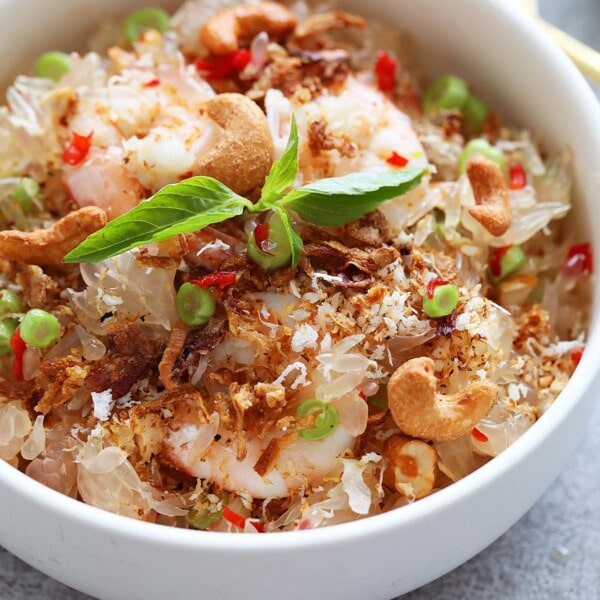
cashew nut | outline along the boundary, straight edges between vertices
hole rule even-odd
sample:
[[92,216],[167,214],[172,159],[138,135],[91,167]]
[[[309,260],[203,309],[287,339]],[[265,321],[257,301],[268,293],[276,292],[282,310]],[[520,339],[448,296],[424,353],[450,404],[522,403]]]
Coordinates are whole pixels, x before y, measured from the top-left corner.
[[264,31],[274,38],[281,37],[293,31],[297,22],[295,17],[288,8],[276,2],[258,2],[258,3],[233,6],[220,11],[208,20],[201,29],[200,38],[203,44],[211,53],[219,55],[232,53],[238,50],[241,43],[248,43],[258,34]]
[[321,34],[334,29],[340,29],[348,27],[356,27],[364,30],[367,26],[366,21],[361,17],[357,16],[341,11],[331,11],[325,13],[317,14],[310,17],[297,26],[294,32],[294,37],[298,39]]
[[45,266],[61,266],[64,256],[72,250],[91,234],[100,229],[107,223],[107,217],[103,210],[94,206],[87,206],[72,212],[55,223],[49,229],[26,232],[15,230],[0,231],[0,259],[16,261],[21,263]]
[[273,160],[273,143],[266,117],[255,103],[242,94],[231,93],[218,95],[205,102],[205,114],[223,128],[224,134],[221,140],[209,151],[198,159],[195,171],[200,174],[216,178],[239,194],[246,195],[262,187]]
[[412,500],[421,498],[430,494],[434,487],[436,472],[437,455],[434,448],[421,440],[410,439],[397,434],[392,436],[386,441],[383,454],[387,460],[387,464],[383,477],[385,485],[408,497]]
[[469,214],[476,220],[494,237],[500,237],[507,231],[511,224],[512,214],[505,177],[497,164],[491,160],[477,156],[470,159],[467,163],[466,170],[474,195],[476,206],[469,209]]
[[388,385],[388,402],[392,417],[399,429],[410,436],[435,441],[443,441],[457,438],[469,432],[488,412],[498,396],[498,389],[496,385],[485,381],[474,382],[455,394],[451,395],[443,395],[436,392],[437,384],[433,360],[425,356],[408,360],[393,373]]

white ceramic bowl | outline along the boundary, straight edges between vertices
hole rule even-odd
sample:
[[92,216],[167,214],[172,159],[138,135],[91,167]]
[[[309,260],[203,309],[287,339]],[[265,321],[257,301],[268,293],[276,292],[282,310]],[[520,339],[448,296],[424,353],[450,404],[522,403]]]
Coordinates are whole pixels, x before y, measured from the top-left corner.
[[[429,582],[464,562],[505,532],[536,501],[559,472],[581,436],[592,407],[591,388],[599,367],[600,335],[596,310],[587,348],[579,368],[559,398],[538,423],[503,454],[460,482],[408,507],[370,519],[319,530],[267,535],[234,535],[178,530],[126,519],[71,500],[39,484],[0,461],[0,542],[13,553],[47,574],[75,588],[103,599],[143,600],[199,597],[225,599],[243,597],[249,600],[271,598],[388,599]],[[423,62],[433,73],[454,72],[467,78],[497,110],[536,133],[549,147],[573,146],[576,168],[577,204],[572,222],[587,223],[579,238],[591,239],[599,252],[600,212],[595,207],[600,159],[600,111],[593,93],[565,57],[533,26],[505,4],[468,0],[393,0],[347,1],[345,7],[359,13],[368,6],[369,13],[413,33],[418,38]],[[0,76],[6,77],[42,51],[54,47],[68,49],[78,45],[101,14],[132,9],[143,4],[141,0],[0,0],[0,49],[15,62],[2,61]]]

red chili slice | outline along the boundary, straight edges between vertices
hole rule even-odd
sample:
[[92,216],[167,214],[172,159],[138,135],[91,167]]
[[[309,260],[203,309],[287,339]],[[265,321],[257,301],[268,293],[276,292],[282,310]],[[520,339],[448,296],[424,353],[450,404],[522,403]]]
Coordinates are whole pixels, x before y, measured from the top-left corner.
[[[238,527],[243,529],[246,523],[247,518],[232,510],[225,506],[223,510],[223,518],[234,525]],[[264,527],[262,523],[254,521],[251,521],[251,525],[260,533],[264,533]]]
[[261,223],[256,226],[253,232],[254,237],[257,245],[263,253],[269,254],[268,240],[269,230],[269,224],[265,222],[266,223]]
[[593,257],[591,245],[589,242],[572,246],[568,251],[566,260],[564,266],[563,271],[566,276],[573,277],[577,277],[584,274],[589,274],[593,273]]
[[160,85],[160,79],[156,78],[144,83],[143,86],[143,87],[152,88],[150,87],[155,87],[159,85]]
[[199,278],[190,280],[190,283],[199,287],[208,287],[213,286],[220,287],[235,284],[237,280],[237,276],[235,272],[230,272],[224,271],[222,272],[217,272],[206,275]]
[[574,367],[577,367],[582,357],[583,353],[583,349],[581,348],[575,348],[571,353],[570,357]]
[[251,525],[256,529],[258,533],[264,533],[264,526],[261,522],[255,521],[251,521]]
[[524,188],[527,183],[527,175],[525,169],[522,164],[517,164],[510,167],[509,171],[510,189],[514,190],[518,190]]
[[233,53],[225,55],[206,58],[200,58],[196,60],[195,65],[200,74],[208,81],[225,78],[236,72],[243,70],[248,65],[252,58],[251,50],[245,49],[241,49]]
[[20,332],[18,329],[11,337],[9,342],[14,354],[13,363],[13,379],[16,381],[21,381],[24,379],[23,368],[23,356],[27,346],[20,336]]
[[69,165],[75,166],[85,160],[90,148],[93,132],[86,136],[81,135],[73,131],[71,142],[63,154],[63,162]]
[[229,522],[238,527],[243,528],[247,518],[233,511],[226,506],[225,506],[223,510],[223,517]]
[[482,443],[488,442],[490,440],[489,439],[486,435],[476,428],[473,428],[471,433],[473,437],[473,438]]
[[382,50],[378,53],[374,70],[376,75],[379,89],[385,93],[390,93],[396,88],[396,74],[398,66],[398,62],[388,53]]
[[500,277],[502,273],[502,265],[501,263],[502,259],[511,247],[510,245],[502,247],[498,248],[495,248],[492,253],[489,260],[489,266],[491,274],[495,277]]
[[408,164],[409,160],[401,155],[394,151],[390,157],[386,159],[387,163],[395,167],[402,168]]
[[231,63],[234,69],[240,71],[244,69],[248,65],[252,59],[252,52],[248,49],[240,49],[231,55]]
[[429,299],[433,299],[435,292],[436,288],[450,283],[446,280],[440,279],[435,279],[428,282],[427,287],[427,296]]

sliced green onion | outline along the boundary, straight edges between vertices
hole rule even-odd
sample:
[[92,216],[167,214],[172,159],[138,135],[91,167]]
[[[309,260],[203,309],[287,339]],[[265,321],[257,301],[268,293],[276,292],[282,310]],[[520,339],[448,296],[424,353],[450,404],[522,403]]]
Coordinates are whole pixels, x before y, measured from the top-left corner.
[[439,318],[449,315],[456,307],[458,302],[459,296],[458,290],[456,286],[452,284],[445,284],[435,288],[432,299],[426,295],[423,299],[423,309],[427,316],[434,318]]
[[21,310],[21,301],[18,295],[14,292],[10,290],[5,289],[0,292],[0,316],[11,313],[19,313]]
[[474,95],[470,95],[462,107],[463,119],[464,125],[467,132],[473,134],[477,134],[481,132],[484,123],[488,116],[489,112],[487,105],[478,97]]
[[465,146],[458,159],[459,170],[460,174],[465,173],[468,160],[475,156],[482,156],[497,163],[501,170],[504,170],[506,161],[504,155],[501,150],[491,145],[485,138],[479,138],[472,140]]
[[264,250],[258,245],[254,231],[248,238],[247,249],[248,255],[251,260],[265,270],[273,270],[289,265],[292,257],[292,252],[286,230],[278,213],[274,211],[267,220],[268,228],[268,234],[266,242],[261,246],[266,249]]
[[192,507],[188,512],[186,516],[186,520],[194,529],[204,530],[209,528],[214,523],[220,520],[223,516],[223,510],[219,510],[214,512],[207,510],[202,511]]
[[24,213],[29,212],[34,204],[37,206],[39,205],[40,187],[38,183],[32,178],[24,177],[21,180],[13,190],[11,197],[18,202]]
[[423,107],[426,115],[431,115],[444,110],[461,109],[469,95],[467,83],[462,79],[452,75],[445,75],[435,80],[424,94],[423,101]]
[[216,301],[211,291],[207,288],[199,287],[190,283],[184,283],[179,289],[177,293],[176,302],[177,309],[179,316],[184,323],[188,325],[202,325],[208,322],[216,310]]
[[517,272],[523,267],[527,259],[523,249],[518,245],[512,245],[502,255],[499,262],[500,272],[497,276],[492,273],[492,281],[496,283]]
[[133,44],[145,31],[153,29],[163,33],[169,29],[169,16],[163,9],[156,7],[146,7],[136,11],[129,15],[124,24],[124,33],[128,41]]
[[314,441],[324,439],[333,433],[337,426],[339,414],[336,408],[326,403],[316,399],[312,399],[304,402],[296,409],[295,417],[303,417],[311,415],[316,415],[313,428],[300,430],[299,435],[304,439]]
[[0,356],[4,356],[8,354],[12,351],[10,344],[10,339],[16,330],[18,323],[19,322],[15,319],[8,318],[0,320]]
[[60,326],[58,321],[55,316],[41,309],[31,309],[25,315],[21,321],[20,326],[20,334],[23,341],[28,345],[40,348],[46,348],[58,338],[60,331]]
[[37,60],[34,67],[36,76],[42,78],[50,79],[56,82],[60,80],[70,69],[71,64],[69,55],[63,52],[54,51],[43,53]]

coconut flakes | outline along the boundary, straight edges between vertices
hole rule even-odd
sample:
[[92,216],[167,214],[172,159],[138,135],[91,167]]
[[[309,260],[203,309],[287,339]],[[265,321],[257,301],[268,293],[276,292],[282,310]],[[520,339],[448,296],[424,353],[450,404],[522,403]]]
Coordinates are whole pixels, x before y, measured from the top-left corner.
[[317,347],[318,333],[313,327],[307,324],[301,324],[292,337],[291,344],[292,349],[296,352],[301,352],[306,349],[313,349]]
[[115,401],[112,396],[112,391],[111,389],[100,392],[92,392],[91,395],[94,407],[93,414],[100,421],[107,421],[110,417],[113,409],[115,405]]
[[289,387],[294,390],[301,386],[306,386],[310,383],[307,379],[307,369],[305,364],[299,361],[297,361],[287,366],[278,378],[271,383],[274,385],[283,385],[288,375],[289,375],[295,371],[299,371],[300,373],[295,379]]

